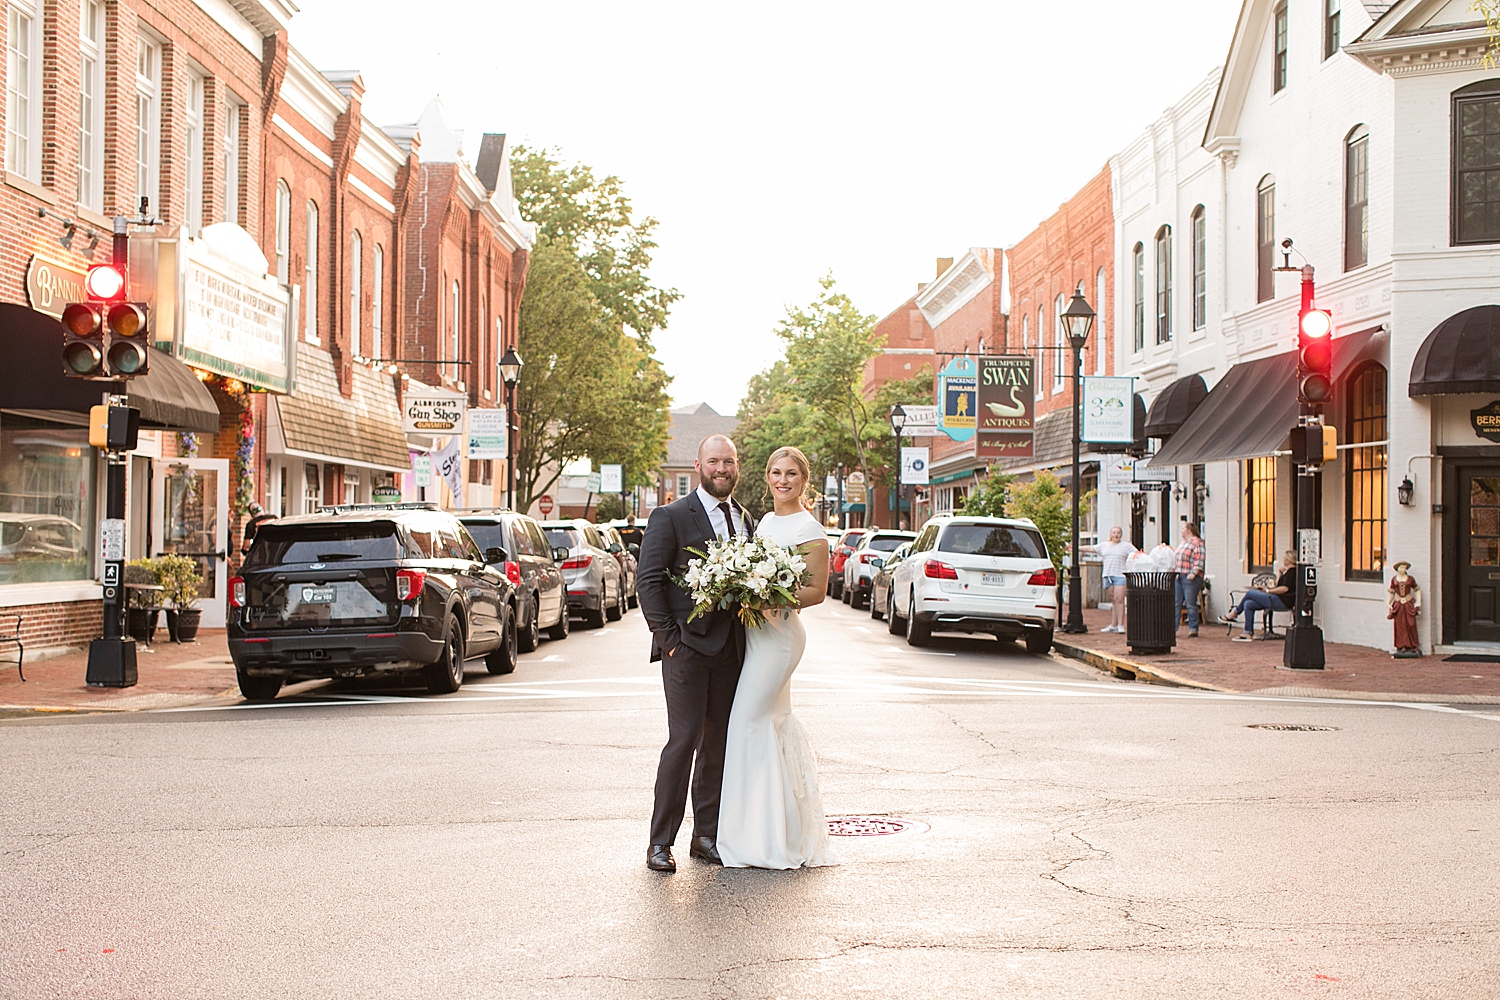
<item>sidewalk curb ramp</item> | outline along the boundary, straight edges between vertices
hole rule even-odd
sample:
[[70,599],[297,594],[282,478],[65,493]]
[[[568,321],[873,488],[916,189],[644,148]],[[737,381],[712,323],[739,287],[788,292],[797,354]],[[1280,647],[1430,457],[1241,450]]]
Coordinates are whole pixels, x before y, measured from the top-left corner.
[[1268,697],[1289,697],[1403,703],[1426,703],[1500,705],[1500,696],[1488,695],[1350,691],[1303,685],[1287,685],[1243,691],[1187,679],[1157,667],[1069,642],[1059,637],[1054,637],[1053,650],[1066,657],[1080,661],[1118,678],[1190,689],[1224,693],[1260,695]]

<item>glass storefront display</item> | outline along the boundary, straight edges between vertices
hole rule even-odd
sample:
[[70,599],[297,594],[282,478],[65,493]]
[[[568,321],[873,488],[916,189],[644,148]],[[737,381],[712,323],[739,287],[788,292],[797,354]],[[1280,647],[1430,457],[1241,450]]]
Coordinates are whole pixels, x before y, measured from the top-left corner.
[[88,444],[87,427],[62,425],[8,413],[0,413],[0,584],[89,580],[93,577],[92,555],[94,547],[97,472],[94,451]]

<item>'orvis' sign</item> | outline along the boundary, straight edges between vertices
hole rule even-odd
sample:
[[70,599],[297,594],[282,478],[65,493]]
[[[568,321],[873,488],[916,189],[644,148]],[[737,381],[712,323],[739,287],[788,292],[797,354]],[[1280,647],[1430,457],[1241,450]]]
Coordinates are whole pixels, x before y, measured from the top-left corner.
[[1476,433],[1487,440],[1500,442],[1500,400],[1492,402],[1481,408],[1471,411],[1471,424]]

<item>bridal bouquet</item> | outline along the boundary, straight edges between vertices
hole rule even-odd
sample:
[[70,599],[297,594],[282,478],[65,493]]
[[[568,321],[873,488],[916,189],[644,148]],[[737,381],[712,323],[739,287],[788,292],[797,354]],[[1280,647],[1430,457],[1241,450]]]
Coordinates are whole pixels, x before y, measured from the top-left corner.
[[759,627],[765,623],[767,611],[798,607],[797,590],[808,582],[810,572],[801,556],[784,548],[767,538],[736,536],[711,543],[707,552],[687,549],[699,557],[690,561],[679,583],[690,592],[695,603],[689,621],[717,609],[726,609],[737,602],[739,619],[748,627]]

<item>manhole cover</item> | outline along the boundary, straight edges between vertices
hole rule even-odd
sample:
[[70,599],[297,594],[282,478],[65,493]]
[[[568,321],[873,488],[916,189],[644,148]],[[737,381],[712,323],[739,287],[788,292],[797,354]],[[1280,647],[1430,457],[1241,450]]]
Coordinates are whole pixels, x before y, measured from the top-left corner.
[[1311,732],[1317,732],[1338,731],[1338,727],[1297,724],[1250,724],[1247,728],[1278,731]]
[[856,837],[884,836],[898,834],[921,828],[921,824],[891,817],[851,816],[827,818],[828,831],[831,836]]

